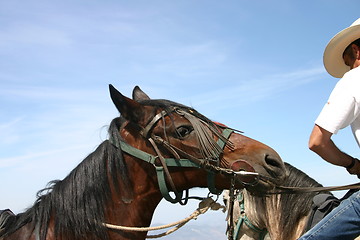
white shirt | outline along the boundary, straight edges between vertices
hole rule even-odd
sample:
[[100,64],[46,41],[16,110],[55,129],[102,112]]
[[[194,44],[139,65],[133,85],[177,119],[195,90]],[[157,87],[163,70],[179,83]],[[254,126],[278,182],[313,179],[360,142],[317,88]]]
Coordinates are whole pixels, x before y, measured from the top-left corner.
[[332,133],[335,134],[341,129],[351,125],[352,130],[355,138],[360,147],[360,66],[345,73],[343,77],[339,80],[332,92],[328,100],[317,119],[316,118],[315,124]]

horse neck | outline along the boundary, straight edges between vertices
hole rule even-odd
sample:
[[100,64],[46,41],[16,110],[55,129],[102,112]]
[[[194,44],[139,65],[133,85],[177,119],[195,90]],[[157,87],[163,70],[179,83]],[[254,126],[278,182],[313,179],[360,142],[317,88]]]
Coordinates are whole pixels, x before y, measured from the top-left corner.
[[[139,227],[148,227],[150,224],[155,210],[162,198],[157,186],[157,182],[154,167],[151,165],[133,157],[127,155],[123,157],[129,174],[129,179],[128,183],[125,181],[119,180],[117,187],[111,184],[112,198],[107,208],[106,215],[106,223],[122,226]],[[146,232],[122,232],[119,239],[145,239]],[[111,236],[115,237],[119,237],[119,233],[110,233]]]
[[[125,203],[121,201],[114,205],[114,209],[108,211],[106,219],[106,223],[119,226],[132,227],[146,227],[150,226],[154,211],[159,201],[153,197],[149,193],[148,197],[147,195],[137,196],[134,200],[129,203]],[[109,228],[109,235],[111,240],[143,240],[146,238],[147,232],[131,231],[114,231]]]
[[[267,230],[268,234],[264,237],[264,232],[256,231],[245,224],[242,224],[240,231],[238,235],[238,240],[258,240],[262,239],[269,240],[280,240],[282,235],[282,231],[280,228],[279,220],[279,216],[273,212],[278,213],[275,209],[279,207],[279,200],[276,195],[269,197],[264,197],[254,196],[245,190],[243,190],[244,206],[244,213],[249,220],[252,225],[257,228]],[[235,211],[234,214],[234,219],[238,219],[240,215],[240,211]],[[235,209],[239,207],[241,206],[235,206]]]
[[[280,214],[289,214],[284,212],[281,208],[281,203],[283,202],[280,195],[271,195],[273,196],[266,197],[264,202],[265,210],[265,214],[263,214],[266,227],[272,240],[295,240],[299,238],[303,233],[309,216],[299,217],[296,223],[291,226],[291,228],[284,228],[284,226],[280,219],[285,217]],[[292,214],[298,214],[293,212]]]
[[[284,229],[282,229],[280,222],[280,220],[282,212],[280,210],[280,200],[279,195],[271,195],[273,196],[266,197],[265,201],[265,215],[264,213],[265,219],[264,218],[266,229],[267,229],[272,240],[278,240],[283,239],[283,235]],[[285,239],[288,240],[292,240],[290,239]]]
[[18,230],[12,234],[6,237],[2,238],[0,238],[0,240],[35,240],[35,236],[33,233],[34,227],[30,224],[26,224]]
[[[121,226],[144,227],[150,226],[153,216],[155,210],[162,198],[158,185],[158,180],[156,176],[155,168],[150,164],[129,155],[125,155],[124,158],[128,171],[130,181],[130,185],[126,185],[123,181],[119,181],[119,187],[118,191],[113,184],[111,187],[113,194],[112,203],[109,205],[106,218],[107,223]],[[196,175],[191,172],[194,171],[198,171],[191,168],[185,171],[176,171],[176,169],[170,169],[171,174],[179,190],[188,189],[189,187],[189,182],[196,183],[197,187],[201,181],[204,185],[206,184],[205,177],[200,177],[201,173]],[[120,233],[112,233],[110,230],[110,236],[114,239],[127,239],[136,240],[145,239],[146,232],[122,232],[121,235],[122,238],[118,238]]]
[[[256,197],[251,195],[245,190],[243,190],[244,206],[244,208],[245,214],[250,221],[252,225],[259,229],[266,229],[267,218],[266,220],[265,216],[267,215],[266,213],[266,203],[263,197]],[[250,239],[255,240],[260,239],[262,233],[255,231],[249,227],[245,224],[244,223],[242,237],[239,239],[244,240]]]

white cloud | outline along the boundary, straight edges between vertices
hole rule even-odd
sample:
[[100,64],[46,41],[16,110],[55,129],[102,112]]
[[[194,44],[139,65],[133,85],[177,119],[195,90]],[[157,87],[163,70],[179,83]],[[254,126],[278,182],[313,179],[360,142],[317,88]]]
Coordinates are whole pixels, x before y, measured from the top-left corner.
[[11,27],[11,29],[4,30],[0,32],[0,44],[4,47],[8,47],[8,45],[32,45],[51,46],[53,47],[67,45],[71,45],[72,41],[69,37],[66,32],[57,29],[53,29],[37,25],[39,24],[25,23],[21,23]]
[[45,86],[40,86],[24,85],[20,86],[9,84],[0,89],[0,95],[5,98],[12,99],[20,99],[23,101],[33,100],[40,101],[59,101],[59,103],[72,102],[81,101],[79,102],[88,101],[92,102],[95,100],[100,102],[104,99],[108,100],[107,99],[108,95],[106,86],[105,85],[103,91],[99,91],[99,89],[88,89],[84,88],[82,89],[72,88],[68,88],[52,87],[44,85]]
[[21,122],[23,118],[22,117],[18,117],[16,118],[11,120],[11,121],[0,123],[0,144],[4,145],[6,144],[10,144],[16,142],[20,137],[21,136],[15,135],[14,131],[11,131],[17,126],[19,122]]
[[74,146],[63,149],[56,149],[44,151],[43,152],[29,153],[25,155],[16,156],[5,158],[0,158],[0,168],[5,168],[22,165],[25,162],[35,161],[40,158],[59,155],[60,154],[75,150],[79,150],[84,148],[84,147],[89,145],[77,145],[79,146]]
[[[300,86],[319,79],[319,75],[325,72],[322,68],[313,68],[281,74],[272,75],[268,76],[264,76],[258,79],[249,79],[242,81],[239,80],[238,83],[229,84],[225,86],[223,85],[216,90],[212,91],[207,91],[206,93],[198,94],[192,97],[192,102],[196,103],[197,106],[210,106],[214,107],[214,105],[221,108],[231,108],[251,103],[252,102],[262,100],[274,95],[280,92]],[[218,102],[230,102],[233,104],[215,104]]]

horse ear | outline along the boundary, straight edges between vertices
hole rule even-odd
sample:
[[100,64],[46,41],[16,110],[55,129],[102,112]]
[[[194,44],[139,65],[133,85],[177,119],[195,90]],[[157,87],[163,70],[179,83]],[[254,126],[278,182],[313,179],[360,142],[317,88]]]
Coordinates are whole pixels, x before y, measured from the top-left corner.
[[139,103],[134,100],[131,99],[126,97],[120,93],[117,89],[110,84],[109,87],[110,95],[113,102],[116,107],[120,113],[124,118],[133,122],[138,122],[142,119],[144,111],[143,110],[143,106]]
[[138,102],[144,100],[150,100],[150,97],[145,93],[141,90],[139,86],[135,86],[133,90],[132,96],[133,100],[137,101]]

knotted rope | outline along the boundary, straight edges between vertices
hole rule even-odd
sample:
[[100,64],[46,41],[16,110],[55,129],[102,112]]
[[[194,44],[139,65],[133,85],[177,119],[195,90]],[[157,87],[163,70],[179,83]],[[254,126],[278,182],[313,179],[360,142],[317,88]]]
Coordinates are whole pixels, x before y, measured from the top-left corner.
[[154,227],[130,227],[114,225],[106,223],[103,223],[104,226],[111,229],[129,231],[142,231],[140,232],[158,230],[169,228],[172,227],[174,228],[168,230],[168,231],[155,235],[148,235],[147,238],[157,238],[165,236],[170,234],[174,232],[183,226],[191,220],[193,219],[197,219],[198,216],[205,213],[206,212],[210,209],[213,210],[217,210],[222,209],[223,213],[224,212],[226,211],[226,207],[214,201],[212,198],[209,197],[204,199],[199,203],[199,207],[188,217],[184,219],[170,224]]

